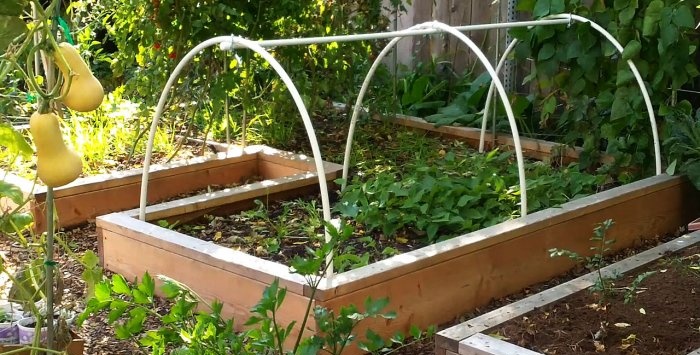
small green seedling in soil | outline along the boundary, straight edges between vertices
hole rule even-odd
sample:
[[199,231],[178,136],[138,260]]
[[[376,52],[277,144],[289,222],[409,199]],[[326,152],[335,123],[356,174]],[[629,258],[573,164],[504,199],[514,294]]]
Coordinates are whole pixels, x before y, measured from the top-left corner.
[[638,275],[629,286],[625,288],[624,299],[624,304],[628,304],[632,302],[637,294],[641,284],[644,280],[656,273],[658,271],[648,271]]
[[174,221],[176,222],[171,223],[166,220],[159,220],[155,223],[160,227],[172,230],[179,225],[179,221]]
[[599,292],[601,295],[601,301],[612,294],[612,278],[602,274],[602,269],[605,265],[604,255],[610,251],[610,247],[616,240],[607,238],[607,231],[613,226],[614,222],[611,218],[597,225],[594,229],[594,234],[589,240],[595,244],[589,249],[596,252],[591,256],[583,256],[570,250],[553,248],[549,249],[550,257],[566,257],[580,264],[584,264],[587,269],[595,271],[598,276],[594,284],[590,289],[593,292]]

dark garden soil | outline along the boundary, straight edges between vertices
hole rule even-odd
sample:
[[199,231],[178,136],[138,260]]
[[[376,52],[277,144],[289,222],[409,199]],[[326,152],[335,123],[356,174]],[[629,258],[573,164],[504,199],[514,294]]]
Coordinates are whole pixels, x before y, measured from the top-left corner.
[[[181,233],[269,260],[286,264],[296,256],[308,256],[307,248],[318,249],[325,240],[324,231],[321,222],[321,199],[319,194],[288,201],[273,201],[264,206],[263,202],[258,202],[258,208],[240,213],[226,216],[207,215],[195,221],[171,227]],[[396,235],[389,237],[376,230],[368,231],[363,226],[353,223],[353,235],[346,241],[339,244],[336,260],[341,259],[341,264],[336,265],[336,271],[340,272],[384,259],[391,256],[420,248],[428,244],[420,233],[407,229],[399,231]]]
[[[628,274],[618,280],[613,280],[613,293],[605,298],[602,293],[581,291],[554,304],[529,313],[522,317],[511,321],[490,332],[513,343],[546,354],[649,354],[684,355],[700,347],[700,246],[694,246],[677,255],[670,255],[649,266]],[[653,273],[635,286],[635,280],[648,272]],[[630,302],[625,304],[625,296],[634,295]]]

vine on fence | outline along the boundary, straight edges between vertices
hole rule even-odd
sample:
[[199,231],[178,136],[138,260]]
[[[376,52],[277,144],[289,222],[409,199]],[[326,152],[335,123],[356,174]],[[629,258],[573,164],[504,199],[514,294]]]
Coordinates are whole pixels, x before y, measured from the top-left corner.
[[530,13],[536,18],[567,12],[585,16],[608,30],[625,48],[621,57],[610,43],[587,24],[577,24],[566,27],[541,26],[533,29],[512,29],[511,34],[522,41],[515,51],[515,57],[519,60],[534,58],[533,69],[523,82],[531,83],[538,93],[539,129],[561,135],[567,144],[583,145],[585,151],[580,160],[585,166],[596,162],[600,151],[615,157],[616,164],[607,168],[622,179],[650,171],[653,166],[651,133],[642,95],[625,61],[631,59],[637,65],[650,93],[654,108],[672,104],[676,91],[700,75],[694,59],[698,41],[695,31],[694,9],[700,2],[675,0],[625,0],[584,2],[579,0],[521,0],[518,5],[518,10]]

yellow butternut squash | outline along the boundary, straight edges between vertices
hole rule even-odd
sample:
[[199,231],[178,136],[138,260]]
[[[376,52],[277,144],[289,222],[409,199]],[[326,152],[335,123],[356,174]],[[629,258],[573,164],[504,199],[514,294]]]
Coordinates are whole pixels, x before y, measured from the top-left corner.
[[75,152],[67,147],[63,141],[58,118],[55,113],[48,113],[44,114],[34,113],[30,119],[30,132],[36,147],[37,155],[37,174],[39,178],[46,186],[53,187],[57,187],[65,185],[73,181],[78,178],[82,171],[82,162],[80,156]]
[[[63,75],[63,89],[62,87],[63,103],[70,109],[81,112],[88,112],[94,110],[99,107],[103,100],[104,92],[102,85],[94,76],[80,55],[75,47],[65,42],[58,44],[58,49],[54,54],[54,61]],[[68,87],[69,76],[72,69],[73,75],[70,87]]]

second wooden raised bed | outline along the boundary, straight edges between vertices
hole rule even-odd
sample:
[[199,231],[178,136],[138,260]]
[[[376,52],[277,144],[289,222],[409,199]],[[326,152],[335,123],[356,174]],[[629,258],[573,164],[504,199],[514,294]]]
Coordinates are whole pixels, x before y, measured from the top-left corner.
[[[300,156],[280,151],[264,146],[251,146],[244,149],[215,143],[210,145],[218,152],[214,157],[198,157],[166,164],[152,165],[148,193],[148,203],[152,204],[214,186],[223,186],[234,183],[243,183],[247,180],[273,179],[291,175],[310,168]],[[93,219],[99,215],[136,208],[139,203],[142,169],[129,170],[81,178],[72,183],[54,190],[55,205],[60,227],[68,227],[78,225]],[[43,216],[45,211],[46,188],[31,181],[9,174],[5,180],[16,184],[30,200],[29,208],[34,216]],[[45,219],[36,217],[35,230],[44,231]],[[331,173],[339,169],[329,166]]]

